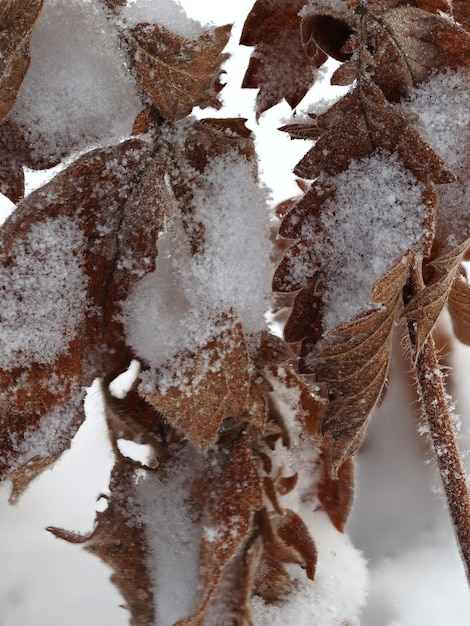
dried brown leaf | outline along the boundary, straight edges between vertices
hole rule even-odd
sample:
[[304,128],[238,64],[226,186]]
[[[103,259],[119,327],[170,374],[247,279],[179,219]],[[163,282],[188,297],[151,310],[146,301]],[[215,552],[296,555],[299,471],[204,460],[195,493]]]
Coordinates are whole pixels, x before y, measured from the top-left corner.
[[[252,454],[249,436],[245,432],[233,444],[214,451],[210,456],[206,472],[202,480],[201,489],[204,501],[202,507],[202,525],[211,531],[211,536],[203,537],[201,548],[201,586],[202,594],[197,611],[190,617],[178,622],[177,626],[201,626],[209,606],[219,586],[224,584],[224,577],[231,561],[243,550],[253,527],[255,513],[262,508],[263,496],[262,484],[257,466]],[[247,577],[227,582],[235,590],[245,587],[244,602],[248,601]],[[254,574],[249,566],[250,573],[248,577],[248,582]],[[240,608],[247,614],[247,606]]]
[[157,410],[162,412],[171,424],[182,431],[195,445],[204,450],[214,443],[223,420],[226,414],[239,419],[246,404],[249,390],[249,371],[250,361],[241,324],[232,319],[220,320],[221,332],[213,337],[207,345],[203,346],[194,354],[184,353],[181,357],[179,366],[179,376],[189,381],[187,386],[175,385],[161,392],[157,390],[143,395]]
[[[1,444],[1,474],[3,478],[15,470],[15,495],[25,483],[24,476],[34,477],[33,466],[39,469],[56,459],[69,445],[83,418],[81,404],[84,387],[90,385],[97,375],[109,380],[124,370],[133,356],[124,343],[122,326],[118,319],[121,301],[136,280],[154,268],[156,252],[155,243],[169,194],[164,178],[164,165],[157,159],[149,161],[149,145],[139,140],[130,140],[117,146],[93,151],[81,157],[49,183],[29,196],[6,221],[1,230],[1,278],[5,305],[0,315],[4,331],[4,348],[10,356],[10,366],[0,370]],[[60,290],[56,297],[58,307],[71,307],[75,297],[80,314],[69,313],[70,327],[48,330],[49,320],[37,321],[36,314],[41,315],[42,298],[51,298],[50,290],[55,287],[48,282],[48,262],[51,255],[57,265],[53,271],[60,271],[62,255],[73,255],[81,276],[79,292],[63,302]],[[71,229],[77,242],[72,250],[60,248],[60,241],[36,238],[49,221],[50,228]],[[51,331],[59,342],[55,352],[48,352],[45,356],[26,339],[15,339],[20,330],[38,338]],[[60,289],[68,289],[66,280]]]
[[241,45],[255,46],[242,86],[246,88],[260,88],[257,98],[256,111],[258,116],[285,98],[292,108],[298,105],[316,79],[316,70],[327,60],[327,55],[317,47],[315,43],[307,40],[302,42],[300,26],[302,21],[298,14],[306,0],[257,0],[246,20],[240,40]]
[[[353,458],[348,458],[339,468],[337,474],[337,478],[332,478],[326,470],[330,465],[329,459],[322,456],[321,460],[322,464],[322,477],[319,482],[317,488],[317,495],[323,508],[326,512],[334,526],[341,532],[344,532],[346,522],[352,507],[355,483],[354,478],[354,462]],[[327,455],[327,450],[324,450],[324,454]]]
[[357,63],[354,61],[346,61],[339,66],[332,76],[330,81],[331,85],[343,86],[347,86],[353,83],[356,78],[358,73],[357,68]]
[[470,239],[466,239],[464,242],[443,256],[432,261],[429,266],[433,271],[431,282],[427,285],[408,303],[403,312],[404,319],[415,321],[417,326],[416,333],[416,351],[415,358],[417,358],[429,335],[433,329],[441,312],[448,300],[463,258],[470,244]]
[[462,267],[455,280],[449,293],[448,300],[448,308],[450,315],[455,336],[463,343],[470,346],[470,287],[466,279],[466,274]]
[[172,123],[189,115],[195,106],[220,108],[221,104],[216,97],[222,87],[219,82],[222,63],[229,57],[222,53],[230,37],[231,25],[225,25],[204,33],[197,39],[187,39],[171,32],[162,26],[145,23],[140,23],[128,31],[125,36],[129,43],[131,63],[136,69],[138,81],[141,87],[164,117]]
[[[341,62],[347,61],[351,57],[351,53],[345,51],[347,42],[354,33],[354,27],[347,21],[347,14],[338,13],[330,9],[321,8],[321,12],[311,13],[303,17],[301,26],[302,30],[302,39],[305,45],[307,41],[310,45],[315,44],[328,55]],[[353,18],[352,23],[355,26]]]
[[31,34],[37,19],[41,11],[44,0],[5,0],[0,8],[0,122],[5,119],[15,103],[17,94],[30,63],[29,49]]
[[[113,468],[110,481],[110,494],[106,511],[97,513],[95,529],[87,536],[53,527],[47,529],[57,537],[72,543],[82,544],[86,550],[96,555],[113,570],[111,579],[122,595],[130,612],[132,626],[153,626],[155,617],[154,613],[153,582],[147,566],[149,550],[147,543],[145,529],[140,514],[138,500],[135,496],[137,465],[121,458]],[[158,474],[146,473],[155,480],[159,480]],[[141,467],[138,472],[144,472]]]
[[[444,162],[409,124],[408,120],[398,107],[388,103],[380,89],[368,79],[363,79],[354,90],[345,96],[325,113],[315,118],[311,128],[318,140],[296,167],[294,173],[300,177],[314,179],[322,172],[333,175],[346,169],[352,161],[366,157],[379,149],[398,154],[417,179],[424,182],[432,181],[439,184],[451,182],[456,179]],[[284,126],[281,130],[290,132],[290,126]]]
[[247,118],[204,118],[199,121],[204,126],[217,130],[230,136],[244,138],[251,138],[253,135],[252,131],[246,126]]
[[386,379],[391,351],[391,337],[396,309],[401,300],[402,290],[408,278],[412,254],[401,260],[375,284],[372,293],[373,299],[380,307],[332,330],[329,335],[339,337],[336,342],[331,343],[309,356],[308,361],[309,367],[314,370],[318,381],[327,385],[330,400],[323,419],[322,430],[325,441],[325,460],[328,464],[327,471],[331,479],[338,480],[341,467],[354,453],[362,439],[370,416],[380,398]]
[[396,101],[409,94],[410,89],[427,78],[430,72],[442,67],[454,68],[461,64],[470,65],[470,34],[447,17],[411,6],[399,6],[379,15],[369,14],[368,19],[368,36],[372,51],[370,67],[371,75],[389,100]]
[[307,527],[298,514],[288,508],[281,513],[273,512],[269,514],[264,513],[262,525],[262,535],[266,551],[274,558],[284,564],[291,563],[296,563],[302,566],[306,571],[306,575],[310,580],[314,580],[317,557],[316,547]]

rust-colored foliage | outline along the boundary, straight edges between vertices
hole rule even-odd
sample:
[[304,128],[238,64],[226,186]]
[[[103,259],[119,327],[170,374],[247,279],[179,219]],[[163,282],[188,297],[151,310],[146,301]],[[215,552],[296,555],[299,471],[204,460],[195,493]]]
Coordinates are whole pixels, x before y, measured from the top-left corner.
[[[106,511],[97,514],[95,528],[88,536],[50,527],[55,536],[83,545],[109,565],[135,626],[153,626],[159,609],[153,560],[160,561],[151,540],[152,523],[140,490],[140,479],[150,488],[171,487],[178,460],[188,453],[195,460],[185,484],[184,504],[200,532],[198,589],[192,609],[176,623],[181,626],[223,623],[229,626],[256,626],[250,605],[254,595],[266,604],[280,605],[301,588],[310,589],[319,566],[313,516],[320,508],[338,531],[344,532],[354,493],[354,456],[386,384],[394,327],[401,316],[407,328],[424,411],[429,420],[432,439],[454,449],[451,425],[439,423],[438,413],[449,414],[431,333],[443,308],[448,305],[457,338],[470,344],[470,291],[461,264],[470,241],[453,221],[450,204],[439,191],[455,181],[464,186],[464,164],[456,173],[414,127],[414,120],[400,106],[412,89],[438,70],[470,65],[469,3],[443,0],[346,2],[333,4],[300,0],[256,0],[244,26],[240,43],[254,48],[242,86],[259,89],[256,106],[257,117],[284,98],[294,109],[316,80],[318,70],[330,56],[340,62],[331,84],[350,86],[348,92],[325,112],[301,118],[281,128],[292,137],[315,141],[294,171],[300,180],[301,197],[279,205],[279,237],[271,256],[278,264],[272,281],[278,304],[290,308],[282,340],[267,330],[250,331],[232,305],[213,305],[204,340],[178,347],[164,363],[141,357],[143,374],[124,399],[113,398],[107,385],[134,357],[125,329],[125,302],[138,281],[152,272],[160,279],[157,249],[171,257],[160,242],[176,230],[181,266],[200,260],[211,236],[195,206],[198,193],[207,194],[207,176],[220,161],[248,165],[252,183],[258,184],[254,140],[244,118],[185,119],[196,106],[220,108],[221,76],[231,26],[208,29],[195,40],[183,37],[158,24],[143,23],[127,28],[119,16],[124,0],[104,0],[105,13],[119,32],[143,105],[132,129],[133,138],[83,154],[45,185],[23,200],[23,167],[48,168],[58,161],[30,143],[28,129],[19,127],[8,117],[29,64],[29,40],[43,3],[9,0],[0,4],[0,190],[20,205],[0,230],[0,288],[4,301],[0,313],[1,328],[11,329],[0,365],[0,477],[13,480],[13,500],[68,447],[83,419],[83,389],[100,377],[115,461]],[[414,224],[414,241],[386,257],[386,268],[368,280],[362,310],[328,326],[326,314],[328,292],[336,271],[321,258],[340,232],[339,177],[374,157],[399,163],[418,199],[403,215]],[[40,346],[42,326],[36,323],[34,308],[45,298],[62,300],[67,283],[55,292],[43,279],[51,256],[59,268],[71,263],[78,273],[62,333]],[[448,499],[460,539],[469,536],[470,500],[460,482]],[[121,455],[119,439],[150,445],[152,457],[146,466]],[[353,255],[345,248],[339,261],[346,264]],[[328,208],[334,218],[329,224],[322,220]],[[37,236],[44,225],[50,236]],[[61,236],[50,235],[56,225]]]
[[316,79],[316,69],[326,61],[327,55],[316,46],[315,42],[302,42],[300,27],[301,21],[299,11],[306,2],[302,0],[257,0],[245,23],[240,42],[243,45],[255,47],[243,83],[244,88],[259,88],[256,108],[258,116],[285,98],[291,107],[295,107],[300,102]]

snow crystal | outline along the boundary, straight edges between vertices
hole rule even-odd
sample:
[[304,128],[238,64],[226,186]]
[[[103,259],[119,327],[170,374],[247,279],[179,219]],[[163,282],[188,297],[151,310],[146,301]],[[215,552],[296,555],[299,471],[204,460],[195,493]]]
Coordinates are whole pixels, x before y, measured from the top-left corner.
[[265,327],[264,314],[267,309],[270,278],[268,230],[269,216],[265,207],[265,192],[255,183],[253,166],[238,154],[231,152],[209,163],[204,173],[204,181],[201,186],[194,189],[194,224],[201,223],[204,229],[204,248],[192,256],[189,240],[176,209],[174,218],[159,238],[156,271],[139,282],[123,306],[127,339],[137,355],[155,367],[159,367],[183,349],[196,349],[206,343],[215,332],[223,332],[223,325],[216,331],[214,326],[224,315],[233,314],[240,319],[246,333],[255,333]]
[[302,518],[308,525],[318,549],[318,562],[314,581],[308,580],[300,567],[293,565],[287,567],[290,575],[299,585],[298,591],[291,594],[283,604],[265,604],[260,597],[253,596],[252,605],[254,620],[257,626],[284,626],[289,623],[298,626],[310,626],[315,623],[324,626],[341,626],[346,623],[352,626],[359,626],[360,614],[366,600],[368,585],[368,576],[366,563],[362,556],[352,545],[347,535],[336,530],[325,513],[320,511],[314,513],[306,510],[302,512]]
[[125,23],[129,26],[134,26],[138,23],[146,22],[161,25],[177,35],[188,38],[196,39],[203,33],[203,28],[200,22],[189,18],[179,3],[174,0],[130,0],[122,12]]
[[26,236],[17,243],[14,253],[6,259],[4,254],[0,259],[2,263],[0,270],[0,290],[2,303],[0,333],[0,367],[26,366],[33,362],[41,364],[52,364],[67,348],[69,343],[75,336],[85,313],[87,302],[87,278],[84,272],[82,251],[85,245],[85,236],[71,217],[59,217],[46,219],[31,226]]
[[[325,275],[326,287],[324,298],[324,329],[331,329],[373,306],[370,293],[373,284],[402,257],[407,250],[421,251],[427,210],[422,200],[423,187],[404,166],[396,155],[378,153],[357,162],[353,162],[347,170],[327,180],[335,190],[335,198],[324,203],[319,220],[321,228],[332,235],[315,243],[314,253],[318,260],[318,269]],[[306,220],[301,229],[301,239],[310,240],[316,238],[313,220]]]
[[141,513],[141,521],[146,529],[150,553],[148,559],[149,570],[153,579],[156,616],[155,622],[160,626],[171,626],[180,619],[190,614],[195,609],[197,585],[199,574],[199,550],[201,535],[201,530],[191,506],[191,488],[195,473],[198,468],[198,458],[194,449],[189,445],[178,454],[178,458],[165,467],[166,478],[157,477],[154,473],[142,476],[136,486]]
[[131,133],[133,121],[142,107],[136,93],[135,86],[124,64],[124,58],[120,50],[117,32],[106,19],[98,0],[46,0],[42,11],[33,31],[31,42],[31,63],[10,116],[12,120],[25,127],[41,154],[60,155],[65,150],[76,150],[100,143],[115,143]]

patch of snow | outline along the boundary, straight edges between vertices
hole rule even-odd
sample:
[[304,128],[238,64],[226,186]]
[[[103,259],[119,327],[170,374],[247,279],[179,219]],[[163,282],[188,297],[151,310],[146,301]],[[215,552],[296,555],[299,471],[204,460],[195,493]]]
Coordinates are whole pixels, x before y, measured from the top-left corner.
[[256,333],[265,327],[264,315],[267,309],[271,270],[269,262],[269,215],[266,209],[264,190],[257,185],[253,166],[243,157],[233,151],[214,160],[207,166],[200,183],[193,190],[194,224],[202,224],[204,231],[204,245],[195,254],[191,253],[190,242],[177,209],[173,218],[168,220],[167,227],[158,240],[158,254],[156,271],[139,282],[123,306],[127,340],[137,355],[157,369],[185,349],[194,350],[207,343],[213,335],[222,333],[227,328],[220,321],[225,315],[234,316],[242,322],[245,333]]
[[132,79],[125,65],[124,56],[120,50],[117,32],[107,20],[98,0],[46,0],[33,32],[31,40],[31,63],[23,82],[10,118],[24,128],[41,154],[57,155],[83,149],[98,144],[113,144],[130,134],[133,122],[142,107]]
[[[334,197],[324,203],[319,217],[304,221],[301,227],[301,239],[314,242],[313,254],[317,261],[317,268],[325,277],[326,288],[324,295],[324,329],[328,330],[375,306],[371,299],[371,289],[374,283],[400,259],[406,251],[412,249],[418,252],[423,250],[423,239],[426,235],[425,223],[428,211],[422,199],[423,186],[402,163],[397,156],[386,153],[379,153],[356,162],[352,162],[349,168],[326,181],[335,191]],[[327,234],[319,241],[315,231],[318,226]]]
[[199,21],[189,18],[180,3],[174,0],[129,0],[127,6],[124,7],[121,14],[126,25],[132,27],[139,23],[144,23],[157,24],[164,27],[177,35],[191,39],[197,39],[205,30]]
[[318,560],[315,581],[309,581],[300,567],[293,565],[287,566],[290,577],[298,581],[299,587],[298,591],[291,594],[284,604],[265,604],[260,597],[252,596],[252,608],[256,626],[284,626],[289,623],[298,626],[310,626],[315,623],[324,626],[343,626],[346,622],[352,626],[360,626],[360,614],[366,600],[369,581],[366,563],[363,557],[352,545],[347,535],[336,530],[325,513],[321,511],[315,512],[309,511],[306,506],[302,513],[302,518],[308,525],[318,549]]
[[45,219],[32,225],[22,240],[18,240],[14,252],[11,256],[0,255],[0,291],[2,299],[0,334],[0,367],[7,369],[15,366],[22,367],[33,363],[52,364],[60,354],[67,350],[68,344],[75,336],[85,314],[87,303],[87,277],[84,270],[83,253],[86,244],[84,234],[72,217],[57,217]]
[[199,460],[195,450],[189,445],[178,454],[178,458],[166,465],[164,476],[147,472],[140,477],[135,488],[141,513],[139,520],[146,528],[147,540],[151,550],[148,559],[149,570],[153,579],[156,614],[155,623],[159,626],[172,626],[177,621],[187,616],[194,610],[197,598],[197,585],[199,574],[199,550],[201,535],[201,529],[197,519],[197,513],[191,505],[191,489]]

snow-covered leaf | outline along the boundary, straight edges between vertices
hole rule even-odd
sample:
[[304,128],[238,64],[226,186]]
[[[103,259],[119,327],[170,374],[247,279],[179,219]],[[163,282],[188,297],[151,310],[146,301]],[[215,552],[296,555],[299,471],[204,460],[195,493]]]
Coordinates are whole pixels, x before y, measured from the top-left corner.
[[182,430],[187,438],[203,450],[212,444],[216,438],[221,424],[226,414],[236,418],[240,416],[245,405],[249,388],[249,368],[250,362],[244,336],[240,324],[229,318],[220,321],[221,332],[217,334],[206,344],[200,347],[195,353],[185,352],[178,356],[179,384],[159,392],[144,393],[144,397],[159,411],[163,413],[172,425]]
[[461,64],[470,64],[470,34],[457,24],[444,15],[434,14],[413,6],[400,6],[378,15],[370,14],[368,21],[370,46],[372,46],[370,69],[372,77],[389,100],[396,101],[407,95],[412,87],[426,79],[430,72],[442,67],[454,68]]
[[391,347],[391,338],[397,306],[401,302],[402,290],[408,278],[412,254],[401,260],[374,285],[372,292],[373,299],[380,307],[334,329],[329,335],[337,341],[328,344],[310,357],[310,366],[315,372],[318,381],[327,385],[330,400],[323,419],[322,430],[326,442],[329,464],[328,471],[332,478],[338,478],[338,473],[342,465],[356,450],[362,440],[368,420],[381,395],[388,371]]
[[[303,138],[308,138],[309,127],[312,139],[317,139],[315,145],[298,164],[294,171],[300,177],[314,179],[322,172],[334,174],[346,169],[351,162],[369,155],[379,149],[398,154],[417,178],[424,182],[431,180],[436,183],[451,183],[455,178],[444,162],[409,124],[408,120],[398,107],[388,103],[380,89],[371,80],[363,79],[360,84],[322,115],[315,116],[310,126],[306,125]],[[291,128],[288,124],[280,129],[290,133]],[[298,132],[295,125],[294,136]]]
[[171,32],[163,26],[145,23],[139,23],[125,34],[130,48],[131,65],[135,66],[139,83],[152,102],[168,121],[173,122],[189,115],[195,106],[221,108],[217,96],[222,87],[219,81],[222,63],[229,57],[222,52],[229,40],[231,25],[222,26],[204,33],[197,39],[188,39]]
[[67,448],[83,418],[81,404],[84,389],[97,376],[112,378],[125,369],[132,357],[124,342],[122,327],[117,318],[121,301],[135,281],[154,268],[156,252],[155,242],[162,218],[167,194],[161,162],[157,159],[149,162],[150,146],[139,140],[130,140],[117,146],[93,151],[81,157],[49,183],[29,196],[6,221],[1,230],[0,283],[2,301],[0,338],[2,349],[0,359],[2,477],[14,471],[18,489],[26,483],[21,477],[21,467],[28,473],[28,480],[35,475],[27,469],[33,464],[42,468],[54,460]]

